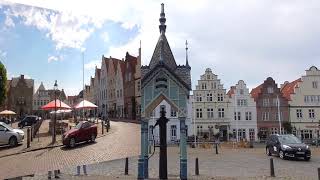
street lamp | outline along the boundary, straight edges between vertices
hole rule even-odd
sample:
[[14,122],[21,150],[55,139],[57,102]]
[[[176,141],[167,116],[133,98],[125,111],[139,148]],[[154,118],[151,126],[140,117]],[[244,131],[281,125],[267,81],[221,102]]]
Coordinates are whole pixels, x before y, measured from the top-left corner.
[[54,115],[53,128],[52,144],[54,144],[56,141],[56,113],[57,109],[56,96],[56,92],[58,88],[57,80],[55,80],[54,89],[54,93],[55,107],[54,106],[55,111]]

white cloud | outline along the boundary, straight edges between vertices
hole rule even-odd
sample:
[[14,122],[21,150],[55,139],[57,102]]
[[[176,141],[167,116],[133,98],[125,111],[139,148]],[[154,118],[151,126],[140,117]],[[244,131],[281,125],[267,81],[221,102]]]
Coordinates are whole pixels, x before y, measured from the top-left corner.
[[105,41],[103,42],[109,42],[110,36],[109,38],[109,33],[108,32],[104,32],[101,34],[101,38]]
[[49,55],[48,60],[49,63],[53,61],[58,61],[59,60],[58,57],[54,56],[50,56]]
[[[201,73],[202,75],[206,67],[211,67],[225,85],[225,89],[237,83],[239,79],[243,79],[248,85],[253,86],[262,83],[268,76],[272,76],[279,83],[285,80],[293,80],[304,74],[304,70],[313,65],[320,67],[320,53],[318,49],[320,38],[320,25],[316,23],[320,14],[320,1],[271,1],[267,0],[251,1],[220,1],[204,0],[202,1],[164,1],[167,21],[167,29],[166,34],[178,64],[183,64],[185,60],[184,41],[189,40],[189,62],[192,67],[193,88]],[[106,21],[110,20],[121,23],[123,28],[130,29],[136,24],[139,28],[138,35],[125,44],[118,46],[111,46],[106,55],[120,58],[125,56],[126,51],[137,56],[140,39],[142,43],[142,64],[148,64],[159,36],[159,24],[160,2],[143,0],[139,1],[102,1],[98,0],[84,1],[71,0],[67,1],[60,0],[50,1],[28,0],[29,1],[17,0],[13,2],[22,3],[34,6],[57,10],[46,15],[48,10],[41,10],[34,8],[25,8],[20,11],[23,17],[27,17],[25,23],[47,31],[49,37],[57,43],[57,48],[68,47],[81,47],[87,38]],[[95,63],[88,63],[87,67],[95,67]],[[87,28],[88,23],[91,28]]]
[[5,23],[6,27],[12,28],[10,27],[15,27],[15,25],[12,19],[12,17],[11,19],[8,15],[5,20]]
[[84,67],[86,70],[91,70],[96,68],[94,67],[96,67],[100,68],[101,64],[101,61],[99,60],[94,60],[90,61],[90,62],[85,64]]

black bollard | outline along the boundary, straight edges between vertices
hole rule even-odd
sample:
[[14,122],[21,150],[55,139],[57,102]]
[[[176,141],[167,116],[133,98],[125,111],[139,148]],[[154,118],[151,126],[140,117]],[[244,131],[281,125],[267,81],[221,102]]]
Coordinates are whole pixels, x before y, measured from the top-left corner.
[[125,161],[125,175],[128,175],[128,156]]
[[34,129],[32,125],[31,128],[30,135],[31,133],[30,137],[30,141],[33,142],[33,133]]
[[274,167],[273,158],[270,158],[270,173],[271,177],[275,177]]
[[320,168],[318,168],[318,180],[320,180]]
[[102,134],[104,134],[104,126],[103,119],[101,122]]
[[215,144],[216,154],[218,154],[218,147],[217,143]]
[[195,167],[195,175],[199,175],[199,169],[198,158],[196,158]]
[[30,146],[30,128],[27,128],[27,148],[31,147]]

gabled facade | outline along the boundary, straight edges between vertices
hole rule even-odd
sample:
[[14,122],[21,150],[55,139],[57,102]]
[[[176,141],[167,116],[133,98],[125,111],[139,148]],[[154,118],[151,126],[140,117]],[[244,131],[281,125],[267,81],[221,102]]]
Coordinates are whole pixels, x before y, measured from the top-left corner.
[[307,70],[305,75],[298,79],[294,81],[290,82],[285,82],[282,86],[281,91],[284,97],[288,100],[290,108],[290,121],[293,128],[293,133],[302,139],[307,141],[319,136],[320,120],[320,71],[317,67],[313,66]]
[[9,81],[7,108],[17,113],[18,117],[19,116],[27,115],[32,113],[33,101],[34,81],[33,79],[25,79],[24,75],[20,75],[22,76],[15,78],[11,78],[13,79]]
[[[256,104],[254,100],[251,96],[247,87],[243,80],[239,80],[236,85],[231,87],[227,94],[229,96],[230,104],[229,117],[233,117],[230,122],[230,129],[233,136],[232,137],[239,140],[256,141],[258,140],[257,135],[257,123]],[[238,131],[238,135],[236,134]]]
[[211,138],[218,133],[224,140],[228,140],[228,136],[230,128],[230,123],[231,119],[229,111],[231,104],[229,100],[228,96],[226,96],[226,89],[224,89],[223,85],[217,75],[214,74],[210,68],[207,68],[204,74],[200,78],[197,85],[195,90],[193,90],[193,99],[194,97],[193,106],[193,113],[196,131],[198,136],[202,137],[206,134],[207,137]]
[[49,93],[50,92],[46,90],[42,82],[41,83],[39,87],[36,91],[34,95],[33,96],[33,110],[34,112],[42,110],[41,109],[41,107],[49,103],[51,99]]
[[141,46],[139,49],[139,55],[137,59],[137,62],[135,68],[135,72],[134,76],[135,82],[135,91],[136,107],[136,119],[140,119],[141,115]]
[[124,83],[123,79],[125,71],[125,62],[121,60],[116,60],[115,62],[114,60],[116,66],[115,77],[115,83],[116,101],[116,117],[119,118],[124,118]]
[[94,84],[94,101],[95,99],[94,104],[96,104],[98,107],[96,113],[97,116],[103,115],[102,114],[101,97],[100,94],[100,75],[101,69],[100,69],[96,67],[95,71]]
[[107,108],[108,110],[107,99],[108,83],[108,59],[103,56],[102,57],[101,69],[100,84],[100,100],[102,105],[101,110],[102,108],[102,116],[107,116]]
[[116,66],[114,61],[116,61],[117,60],[111,57],[108,60],[108,70],[107,74],[108,78],[108,88],[107,92],[108,94],[107,101],[108,113],[108,117],[115,118],[116,116],[116,111],[117,107],[116,102],[116,71],[115,73]]
[[125,59],[125,65],[124,82],[124,89],[123,87],[124,95],[124,117],[130,119],[136,119],[137,105],[138,105],[136,97],[136,84],[135,86],[136,78],[137,57],[132,56],[128,53],[127,52]]
[[258,136],[260,140],[264,140],[271,134],[280,134],[280,125],[281,127],[281,133],[284,133],[284,130],[282,124],[289,120],[289,113],[288,100],[283,96],[274,80],[269,76],[264,82],[264,83],[255,88],[251,90],[251,95],[254,99],[256,103],[257,111],[257,118]]

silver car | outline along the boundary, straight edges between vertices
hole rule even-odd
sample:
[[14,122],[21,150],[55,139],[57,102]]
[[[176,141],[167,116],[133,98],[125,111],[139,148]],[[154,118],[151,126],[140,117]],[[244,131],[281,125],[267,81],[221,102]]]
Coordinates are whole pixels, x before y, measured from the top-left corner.
[[24,132],[22,130],[18,129],[14,129],[8,125],[2,122],[0,122],[0,145],[4,145],[9,144],[11,146],[16,146],[17,144],[22,142],[24,138]]

